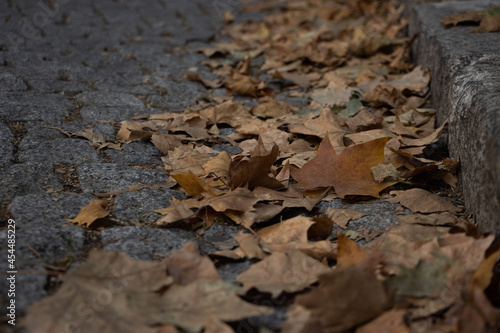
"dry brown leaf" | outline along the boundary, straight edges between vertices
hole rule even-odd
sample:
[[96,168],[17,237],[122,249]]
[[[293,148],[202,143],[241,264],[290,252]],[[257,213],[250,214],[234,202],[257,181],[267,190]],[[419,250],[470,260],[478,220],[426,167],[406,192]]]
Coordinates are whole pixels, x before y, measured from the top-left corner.
[[338,238],[337,261],[337,267],[341,268],[345,267],[349,267],[357,264],[361,262],[370,255],[364,250],[355,242],[347,237],[342,232],[338,231]]
[[223,151],[203,165],[204,170],[205,170],[206,174],[214,173],[217,177],[227,179],[228,177],[229,166],[231,161],[231,157],[229,153],[225,151]]
[[460,219],[454,215],[448,212],[444,212],[442,213],[422,214],[418,214],[398,215],[397,218],[399,224],[416,224],[436,226],[454,226],[462,224],[465,224],[465,221]]
[[245,212],[254,210],[253,206],[259,201],[259,198],[249,190],[245,188],[237,188],[220,196],[207,199],[204,203],[204,206],[208,206],[212,207],[215,211],[220,212],[224,212],[228,210],[239,211]]
[[212,261],[207,257],[199,255],[197,243],[189,242],[184,245],[181,250],[175,251],[167,258],[167,269],[168,275],[172,276],[174,282],[180,285],[186,285],[198,279],[215,280],[221,280],[216,268]]
[[445,199],[425,190],[417,188],[413,188],[405,191],[391,191],[390,194],[396,196],[385,200],[392,203],[399,203],[405,207],[415,212],[428,213],[445,212],[456,213],[461,211],[462,209],[455,206]]
[[203,180],[190,171],[185,174],[179,174],[171,175],[177,182],[186,192],[189,195],[198,198],[198,199],[203,197],[210,198],[216,196],[217,194],[214,189],[210,186]]
[[178,147],[182,145],[181,139],[177,136],[169,134],[165,134],[155,133],[151,136],[151,140],[155,147],[159,149],[164,155],[168,155],[169,151],[173,151],[176,147]]
[[71,219],[66,219],[66,221],[82,226],[89,227],[97,220],[108,216],[111,213],[105,209],[107,206],[107,200],[105,199],[99,200],[95,199],[91,199],[89,204],[81,209],[79,213],[75,218]]
[[347,225],[350,220],[356,220],[361,218],[362,217],[367,215],[367,214],[352,210],[348,209],[344,209],[328,208],[326,211],[326,215],[330,218],[338,225],[342,228],[345,229],[347,228]]
[[[154,132],[150,130],[144,130],[143,127],[144,124],[139,123],[141,122],[131,121],[126,120],[121,122],[121,126],[116,136],[116,140],[123,140],[127,142],[131,142],[133,141],[150,139]],[[156,126],[153,127],[156,128]]]
[[274,99],[260,104],[251,112],[256,116],[263,118],[278,118],[290,114],[292,110],[291,106],[283,102]]
[[205,324],[210,318],[222,321],[236,321],[245,318],[255,316],[272,314],[274,312],[270,308],[262,306],[257,306],[246,302],[237,296],[238,287],[223,281],[205,280],[198,279],[185,286],[174,284],[161,296],[156,294],[134,295],[130,298],[133,303],[136,316],[146,318],[154,318],[156,323],[166,323],[173,324],[188,332],[200,332]]
[[358,325],[376,317],[390,307],[390,300],[381,281],[378,280],[375,274],[371,269],[360,267],[356,265],[347,268],[336,270],[331,273],[323,274],[319,279],[319,287],[311,292],[296,297],[295,303],[304,307],[312,311],[308,324],[322,329],[317,332],[326,332],[339,333],[344,332]]
[[308,231],[311,226],[315,223],[311,218],[303,216],[299,216],[289,219],[262,229],[257,233],[261,238],[263,242],[271,243],[284,244],[295,241],[304,243],[308,243]]
[[410,333],[409,329],[405,323],[405,318],[406,310],[393,309],[389,311],[385,312],[373,320],[368,323],[361,326],[355,330],[355,333]]
[[331,268],[322,264],[309,256],[297,250],[291,250],[286,252],[275,252],[261,261],[253,265],[237,277],[236,281],[243,283],[243,287],[240,293],[244,294],[251,289],[255,288],[261,292],[270,293],[273,298],[278,297],[282,292],[292,293],[301,291],[318,280],[319,275],[325,273],[330,272]]
[[242,187],[248,186],[249,190],[259,186],[268,187],[274,189],[283,188],[283,186],[277,179],[269,177],[269,172],[271,167],[277,159],[279,152],[278,146],[274,145],[271,151],[267,151],[262,140],[260,138],[258,144],[251,154],[250,158],[236,159],[230,164],[229,171],[229,175],[231,182],[231,188]]
[[394,183],[377,183],[373,177],[371,168],[384,162],[384,147],[389,138],[383,138],[346,148],[338,156],[335,152],[328,139],[326,137],[320,144],[316,157],[309,161],[300,169],[292,169],[292,177],[299,182],[298,186],[305,189],[309,189],[333,186],[337,195],[342,198],[348,195],[364,195],[376,197],[380,197],[379,192]]
[[191,219],[195,216],[195,214],[186,203],[185,201],[180,201],[175,198],[173,198],[171,202],[169,207],[163,209],[155,210],[154,212],[165,215],[155,222],[155,224],[160,225],[167,225],[174,222]]
[[[153,333],[157,331],[153,328],[154,320],[148,315],[140,317],[134,309],[134,304],[128,297],[139,294],[157,295],[157,291],[172,284],[173,279],[166,274],[166,261],[159,262],[141,261],[130,259],[125,253],[105,252],[93,249],[90,253],[85,264],[68,273],[65,277],[62,286],[52,295],[30,306],[27,311],[26,324],[28,332],[65,332],[71,323],[72,330],[78,329],[84,332],[142,332]],[[144,304],[145,308],[149,308],[153,304]],[[116,318],[110,322],[110,318]]]
[[242,254],[250,259],[262,259],[266,257],[266,255],[260,247],[259,243],[259,239],[256,235],[243,232],[245,231],[241,231],[233,237],[240,246],[240,250],[244,253]]

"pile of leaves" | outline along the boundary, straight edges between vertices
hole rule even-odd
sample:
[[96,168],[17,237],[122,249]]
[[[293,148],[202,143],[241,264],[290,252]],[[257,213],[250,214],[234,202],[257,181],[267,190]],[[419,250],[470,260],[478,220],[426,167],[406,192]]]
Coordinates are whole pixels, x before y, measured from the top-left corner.
[[[183,225],[201,234],[215,223],[236,224],[245,229],[236,235],[237,248],[221,244],[211,258],[200,256],[192,243],[161,262],[134,261],[124,254],[92,252],[84,265],[67,274],[58,292],[31,307],[27,320],[28,329],[39,332],[61,331],[70,324],[88,331],[201,332],[232,332],[234,327],[223,323],[272,312],[272,308],[249,304],[255,294],[275,299],[286,294],[293,300],[282,328],[284,332],[428,332],[494,332],[498,327],[500,314],[491,302],[498,288],[498,276],[493,273],[500,250],[491,237],[479,235],[472,224],[458,215],[463,210],[434,191],[448,192],[456,186],[457,162],[445,156],[436,148],[445,135],[446,122],[436,129],[435,110],[423,107],[429,96],[429,72],[410,64],[408,54],[412,39],[404,36],[406,21],[401,16],[402,9],[391,2],[298,0],[294,1],[272,1],[247,6],[247,11],[270,11],[262,21],[235,23],[232,13],[225,13],[224,41],[202,51],[207,57],[206,65],[219,79],[207,80],[193,68],[184,78],[201,82],[210,91],[206,98],[182,112],[139,116],[122,122],[115,141],[110,143],[90,130],[67,135],[87,138],[96,149],[113,148],[136,140],[149,141],[160,150],[169,183],[157,186],[175,187],[187,193],[187,200],[173,200],[166,208],[155,211],[163,216],[154,223],[163,227]],[[341,232],[351,219],[358,219],[364,214],[350,210],[329,208],[323,216],[315,206],[321,201],[380,198],[403,205],[397,224],[372,241],[373,235],[358,233],[355,239],[369,241],[362,247]],[[251,258],[255,263],[236,278],[241,288],[221,281],[212,261],[239,260]],[[105,199],[92,201],[70,222],[89,227],[109,215]],[[298,109],[285,101],[308,100],[308,105]],[[283,215],[295,211],[308,213],[284,219]],[[139,185],[129,191],[145,188]]]

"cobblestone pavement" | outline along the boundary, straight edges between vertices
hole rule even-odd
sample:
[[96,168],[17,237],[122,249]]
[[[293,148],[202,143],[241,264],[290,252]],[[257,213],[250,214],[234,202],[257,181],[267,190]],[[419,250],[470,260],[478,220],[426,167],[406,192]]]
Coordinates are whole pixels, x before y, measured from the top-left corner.
[[[153,259],[167,255],[190,240],[197,240],[204,254],[216,251],[213,243],[228,240],[241,229],[235,226],[216,225],[200,237],[192,232],[174,228],[164,229],[139,225],[157,219],[152,210],[166,207],[171,197],[182,198],[183,193],[168,189],[149,189],[116,195],[110,202],[112,216],[122,224],[99,232],[69,224],[64,218],[73,218],[95,193],[122,190],[139,183],[147,185],[164,183],[168,177],[161,168],[160,152],[149,142],[136,142],[126,145],[123,151],[96,150],[79,138],[69,138],[53,127],[72,132],[91,127],[112,141],[118,130],[117,123],[135,115],[182,111],[207,94],[202,84],[183,79],[188,68],[195,66],[207,79],[214,75],[201,63],[207,58],[196,50],[216,41],[221,23],[221,10],[232,8],[237,20],[246,20],[256,13],[244,14],[234,0],[85,0],[10,0],[0,2],[0,160],[1,272],[7,271],[6,248],[7,233],[6,226],[9,218],[16,220],[17,292],[18,313],[22,314],[26,306],[48,295],[53,289],[53,278],[46,271],[72,263],[71,269],[81,264],[90,248],[100,247],[106,250],[125,251],[134,258]],[[368,203],[353,203],[355,209],[372,214],[350,224],[352,228],[372,226],[383,228],[394,221],[395,205],[378,199]],[[224,280],[233,281],[238,273],[249,267],[250,261],[217,264]],[[260,319],[260,323],[274,330],[285,315],[282,309],[270,317]],[[285,96],[278,96],[294,106],[303,107],[309,102]],[[350,206],[340,200],[322,205],[340,207]],[[1,308],[6,305],[6,293],[0,295]],[[6,290],[7,282],[1,278],[0,290]]]

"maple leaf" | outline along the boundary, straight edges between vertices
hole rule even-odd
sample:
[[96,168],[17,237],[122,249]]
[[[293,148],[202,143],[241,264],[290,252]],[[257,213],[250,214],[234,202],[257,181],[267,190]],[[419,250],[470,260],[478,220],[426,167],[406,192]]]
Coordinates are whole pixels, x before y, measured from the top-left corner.
[[271,294],[273,298],[277,297],[283,292],[291,293],[300,291],[317,281],[319,275],[330,272],[332,269],[298,250],[292,250],[284,252],[276,252],[259,262],[255,264],[239,275],[236,280],[243,283],[243,288],[240,293],[244,294],[252,288],[255,288],[262,292],[267,292]]
[[391,138],[382,138],[345,148],[339,155],[336,154],[327,136],[320,144],[317,155],[300,169],[292,169],[292,177],[299,182],[298,187],[305,189],[310,189],[333,186],[338,196],[342,198],[348,195],[365,195],[379,198],[379,192],[385,188],[394,184],[394,182],[378,183],[374,178],[371,168],[383,163],[384,159],[384,149],[385,145]]
[[95,199],[91,199],[89,204],[81,209],[79,213],[75,218],[71,219],[66,219],[66,221],[82,226],[89,227],[97,220],[107,216],[111,213],[105,209],[107,206],[107,202],[105,199],[99,200]]
[[236,159],[229,166],[229,173],[231,188],[242,187],[248,186],[249,190],[259,186],[267,187],[274,189],[283,188],[283,185],[277,180],[268,175],[271,167],[277,159],[279,153],[279,149],[277,145],[273,145],[271,151],[267,151],[261,138],[259,138],[258,145],[251,153],[250,158]]

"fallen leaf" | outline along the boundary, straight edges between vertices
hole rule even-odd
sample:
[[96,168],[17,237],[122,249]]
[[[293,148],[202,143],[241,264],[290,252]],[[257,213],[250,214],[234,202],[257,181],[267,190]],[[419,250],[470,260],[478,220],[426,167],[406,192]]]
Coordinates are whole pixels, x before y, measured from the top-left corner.
[[283,102],[274,99],[260,104],[251,112],[256,116],[263,118],[278,118],[287,115],[291,113],[291,106]]
[[350,267],[333,271],[333,272],[321,275],[319,279],[319,287],[308,293],[296,297],[295,303],[300,305],[311,311],[311,315],[308,324],[322,328],[317,332],[329,332],[336,333],[344,332],[378,316],[390,307],[390,300],[381,281],[378,280],[375,274],[371,269],[355,266]]
[[164,215],[164,216],[157,220],[154,224],[161,225],[167,225],[174,222],[191,219],[195,216],[195,214],[186,203],[185,201],[180,201],[175,198],[173,198],[171,202],[169,207],[153,211],[155,212]]
[[250,259],[262,259],[266,257],[266,255],[261,248],[259,244],[259,239],[256,235],[243,232],[245,231],[241,231],[233,237],[238,243],[243,254]]
[[251,289],[255,288],[261,292],[270,293],[273,298],[277,298],[282,292],[292,293],[301,291],[318,280],[319,275],[325,273],[330,272],[331,268],[322,264],[309,256],[297,250],[291,250],[286,252],[275,252],[261,261],[253,265],[237,277],[236,281],[243,283],[243,287],[240,293],[244,294]]
[[385,312],[376,318],[366,324],[361,326],[355,330],[355,333],[382,333],[380,332],[389,333],[410,333],[409,329],[405,323],[405,318],[406,310],[392,309],[392,310]]
[[253,206],[259,201],[259,198],[249,190],[245,188],[237,188],[219,196],[208,199],[204,202],[204,206],[208,206],[212,207],[215,211],[219,212],[223,212],[227,210],[240,211],[244,212],[254,210]]
[[289,219],[262,229],[258,233],[258,234],[264,242],[271,243],[275,243],[282,244],[295,241],[306,243],[308,240],[308,230],[315,222],[311,218],[302,216],[299,216]]
[[472,32],[491,32],[500,31],[500,7],[493,7],[482,11],[478,11],[466,12],[454,15],[443,17],[440,22],[444,25],[451,25],[455,26],[460,23],[465,22],[478,22],[480,23],[479,27],[475,28]]
[[417,214],[399,215],[396,217],[399,224],[416,224],[436,226],[454,226],[462,224],[466,222],[453,215],[447,212],[442,213],[422,214]]
[[326,211],[326,215],[330,218],[338,225],[342,228],[345,229],[347,228],[347,225],[350,220],[356,220],[361,218],[362,217],[367,215],[367,214],[352,210],[348,209],[344,209],[328,208]]
[[340,268],[349,267],[357,264],[361,262],[370,255],[364,250],[355,242],[347,237],[342,232],[338,231],[338,239],[337,262],[337,267]]
[[184,245],[181,250],[174,251],[167,259],[167,269],[168,275],[172,276],[174,282],[180,285],[186,285],[198,279],[215,280],[221,280],[216,268],[212,261],[207,257],[199,255],[197,244],[193,242],[189,242]]
[[[111,251],[105,252],[93,249],[90,253],[85,264],[69,272],[65,277],[62,286],[52,295],[32,305],[27,310],[26,325],[28,332],[65,332],[71,324],[72,330],[79,330],[83,332],[157,332],[153,327],[154,323],[149,315],[138,316],[131,301],[128,297],[139,294],[146,294],[158,297],[155,292],[172,284],[173,279],[166,274],[166,261],[158,262],[140,261],[129,258],[125,253],[119,253]],[[153,304],[144,304],[144,308],[148,308]],[[110,322],[110,318],[116,318]]]
[[386,280],[386,284],[395,288],[397,295],[400,295],[419,298],[424,297],[434,297],[446,289],[446,284],[448,281],[447,272],[450,268],[452,264],[451,259],[446,256],[436,254],[433,262],[419,261],[415,267],[411,269],[403,266],[401,268],[401,272],[399,275],[390,277]]
[[107,206],[107,200],[105,199],[99,200],[95,199],[91,199],[89,204],[81,209],[79,213],[75,218],[71,219],[66,219],[66,221],[82,226],[89,227],[97,220],[108,216],[111,213],[105,209]]
[[320,144],[316,157],[309,161],[300,169],[292,169],[292,177],[299,182],[298,186],[305,189],[333,186],[337,195],[342,198],[348,195],[367,195],[375,197],[380,197],[379,192],[394,183],[377,183],[373,177],[371,168],[382,163],[384,159],[384,147],[389,138],[383,138],[346,148],[337,156],[329,141],[326,137]]
[[238,287],[226,282],[210,280],[196,280],[186,286],[173,285],[161,296],[153,294],[139,295],[135,295],[132,299],[137,316],[148,318],[152,318],[156,323],[166,323],[173,324],[188,332],[200,332],[206,322],[210,318],[223,321],[236,321],[245,318],[255,316],[272,314],[274,312],[270,308],[262,306],[257,306],[246,302],[237,296]]
[[269,176],[269,172],[271,167],[277,159],[279,152],[278,146],[274,145],[271,151],[266,150],[265,146],[260,138],[258,145],[251,154],[250,158],[244,159],[246,158],[234,160],[229,167],[229,175],[231,182],[231,188],[242,187],[248,186],[249,190],[259,186],[268,187],[274,189],[283,188],[283,185],[277,180]]
[[186,192],[188,194],[194,197],[199,198],[206,197],[210,198],[217,195],[214,189],[211,187],[203,180],[190,171],[185,174],[175,174],[171,175],[177,182]]
[[456,213],[461,211],[462,209],[455,206],[445,199],[425,190],[417,188],[413,188],[405,191],[391,191],[390,194],[396,196],[385,200],[392,203],[399,203],[405,207],[415,212],[427,213],[444,212]]

